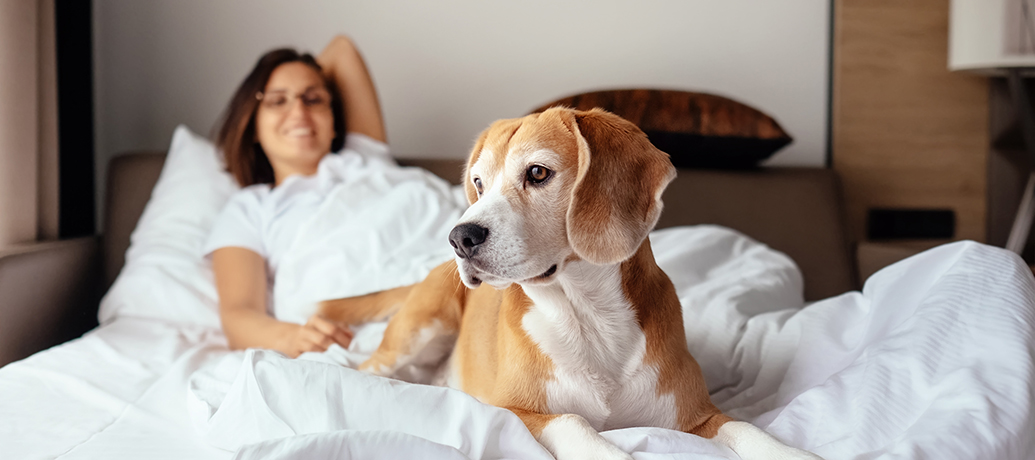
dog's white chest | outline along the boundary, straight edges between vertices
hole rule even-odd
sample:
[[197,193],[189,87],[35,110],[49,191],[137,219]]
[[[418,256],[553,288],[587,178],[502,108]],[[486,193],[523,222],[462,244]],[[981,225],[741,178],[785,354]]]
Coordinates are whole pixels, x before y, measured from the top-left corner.
[[534,303],[523,319],[523,328],[553,362],[553,378],[545,384],[550,412],[558,414],[571,413],[582,415],[597,431],[628,426],[647,426],[674,427],[676,419],[674,401],[670,395],[659,397],[657,393],[657,369],[644,363],[646,339],[632,308],[621,289],[621,275],[617,266],[601,267],[582,262],[573,262],[586,267],[568,267],[567,273],[577,273],[579,277],[567,276],[548,286],[524,288],[526,293]]

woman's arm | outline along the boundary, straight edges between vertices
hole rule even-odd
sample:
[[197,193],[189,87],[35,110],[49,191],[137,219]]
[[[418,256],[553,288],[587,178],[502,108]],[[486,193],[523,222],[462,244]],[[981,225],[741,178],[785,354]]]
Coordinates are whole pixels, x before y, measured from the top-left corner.
[[220,318],[231,349],[260,348],[274,349],[294,358],[307,351],[324,351],[334,342],[346,348],[353,337],[351,332],[315,314],[305,325],[283,322],[269,316],[266,311],[267,278],[264,258],[254,251],[236,247],[224,247],[213,252],[212,260],[219,300]]
[[387,142],[381,110],[374,85],[361,54],[348,37],[340,35],[333,38],[316,59],[329,78],[333,79],[339,90],[344,101],[346,128],[349,132],[361,133],[382,142]]

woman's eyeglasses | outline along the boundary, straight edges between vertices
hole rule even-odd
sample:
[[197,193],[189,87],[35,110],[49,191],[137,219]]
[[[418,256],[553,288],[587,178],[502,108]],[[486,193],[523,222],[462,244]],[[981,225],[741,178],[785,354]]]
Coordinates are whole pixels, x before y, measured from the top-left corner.
[[328,91],[321,89],[312,89],[303,93],[289,96],[286,91],[256,92],[256,98],[264,108],[276,111],[280,111],[288,109],[295,98],[299,99],[304,107],[308,109],[329,109],[331,104],[331,97]]

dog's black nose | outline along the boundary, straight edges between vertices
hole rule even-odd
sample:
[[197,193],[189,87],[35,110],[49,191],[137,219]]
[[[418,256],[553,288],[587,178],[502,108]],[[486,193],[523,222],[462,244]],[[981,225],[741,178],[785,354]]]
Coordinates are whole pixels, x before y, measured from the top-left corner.
[[478,245],[483,244],[489,233],[488,229],[472,223],[464,223],[453,228],[449,235],[449,241],[455,252],[461,258],[470,258],[474,253]]

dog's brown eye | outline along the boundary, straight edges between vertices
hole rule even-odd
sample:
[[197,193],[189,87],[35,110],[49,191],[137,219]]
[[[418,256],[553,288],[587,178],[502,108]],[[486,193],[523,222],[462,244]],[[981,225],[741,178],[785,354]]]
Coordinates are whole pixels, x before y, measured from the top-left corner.
[[480,178],[475,177],[473,180],[474,185],[479,196],[480,195],[481,195],[483,191],[483,187]]
[[548,169],[542,166],[538,165],[532,165],[527,171],[527,179],[530,183],[534,184],[538,184],[543,182],[549,178],[552,172]]

